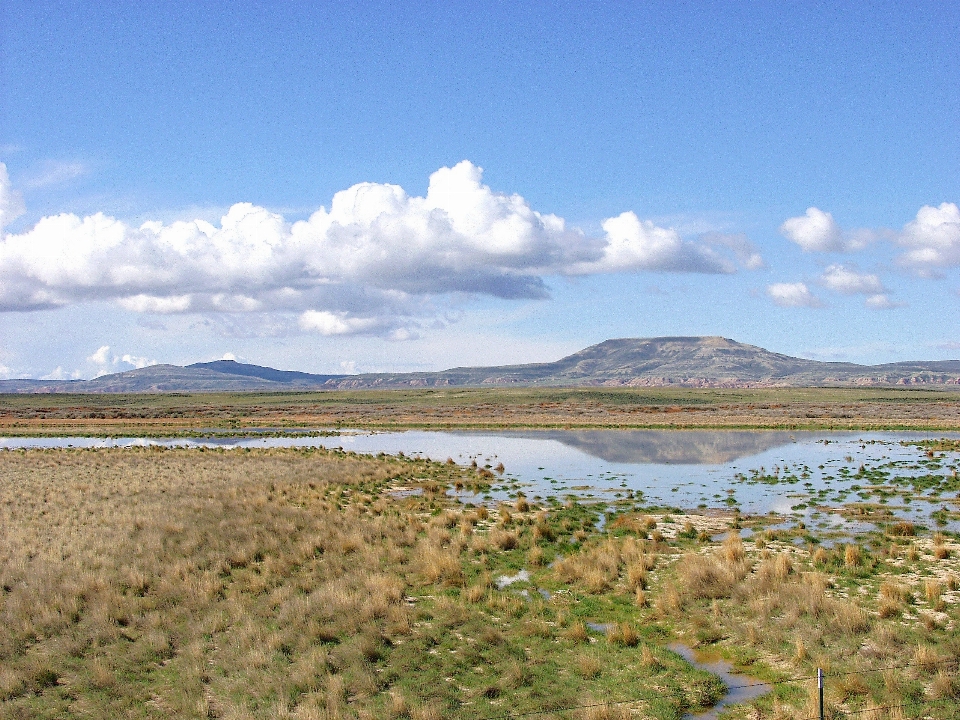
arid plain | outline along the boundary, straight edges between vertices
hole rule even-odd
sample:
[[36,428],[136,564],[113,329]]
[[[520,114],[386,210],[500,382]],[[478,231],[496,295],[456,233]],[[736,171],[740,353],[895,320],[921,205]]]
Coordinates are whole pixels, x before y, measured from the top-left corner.
[[[869,521],[859,536],[839,544],[800,524],[785,528],[778,517],[748,517],[728,508],[693,509],[647,505],[628,494],[607,507],[564,497],[530,498],[517,489],[507,503],[484,502],[482,492],[500,480],[503,468],[314,449],[229,450],[156,448],[0,451],[0,705],[2,717],[448,718],[674,718],[715,704],[726,693],[718,678],[681,660],[674,643],[731,663],[750,683],[770,683],[761,696],[723,710],[731,717],[807,718],[817,716],[815,669],[827,671],[825,711],[831,718],[959,718],[960,544],[953,533],[850,502]],[[496,390],[266,395],[126,396],[3,396],[1,434],[175,435],[269,427],[668,427],[922,429],[936,433],[960,428],[958,396],[948,392],[903,390]],[[911,446],[938,500],[952,509],[960,447],[950,440]],[[871,468],[860,468],[865,480],[879,483]]]
[[241,429],[245,427],[366,428],[734,428],[757,429],[890,429],[947,430],[960,429],[960,390],[881,388],[674,389],[666,388],[461,388],[454,389],[264,393],[140,394],[11,394],[0,396],[0,433],[11,435],[36,434],[130,434],[163,435],[209,429]]

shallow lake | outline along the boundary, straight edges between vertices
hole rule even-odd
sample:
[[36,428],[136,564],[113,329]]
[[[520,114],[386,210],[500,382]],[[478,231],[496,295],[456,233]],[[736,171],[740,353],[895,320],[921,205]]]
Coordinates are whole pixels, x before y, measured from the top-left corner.
[[485,466],[505,465],[505,472],[494,480],[490,490],[478,496],[460,494],[462,501],[491,502],[514,497],[520,492],[533,499],[577,497],[602,503],[657,505],[687,509],[737,509],[746,514],[777,513],[821,527],[855,532],[865,521],[833,511],[842,506],[869,505],[893,518],[906,518],[933,528],[957,529],[960,452],[930,452],[910,443],[941,438],[960,439],[958,433],[598,430],[437,432],[415,430],[403,432],[341,431],[340,435],[293,434],[235,438],[173,439],[56,437],[52,438],[0,438],[0,448],[53,447],[126,447],[151,445],[230,448],[281,447],[339,447],[352,452],[397,454]]

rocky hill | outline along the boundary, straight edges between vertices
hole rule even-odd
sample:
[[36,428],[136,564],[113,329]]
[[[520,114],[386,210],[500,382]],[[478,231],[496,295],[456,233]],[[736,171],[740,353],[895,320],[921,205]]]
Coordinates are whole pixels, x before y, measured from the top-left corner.
[[774,387],[902,385],[944,386],[960,384],[960,361],[904,362],[870,366],[847,363],[828,363],[784,355],[716,336],[613,339],[594,345],[555,362],[507,366],[455,368],[437,372],[342,375],[322,375],[282,370],[224,360],[186,366],[160,365],[104,376],[88,381],[0,380],[0,392],[92,392],[96,393],[157,392],[271,391],[472,386],[505,386]]

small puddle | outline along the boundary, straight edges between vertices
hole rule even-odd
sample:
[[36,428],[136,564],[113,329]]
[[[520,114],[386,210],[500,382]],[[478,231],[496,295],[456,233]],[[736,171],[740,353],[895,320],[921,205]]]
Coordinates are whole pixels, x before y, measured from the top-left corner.
[[423,487],[399,487],[387,492],[389,496],[400,499],[411,497],[419,496],[423,495]]
[[609,631],[613,627],[613,623],[603,623],[587,622],[586,625],[588,628],[596,632],[605,633]]
[[731,532],[735,532],[739,535],[741,539],[748,539],[754,535],[754,531],[750,528],[743,528],[738,530],[731,529],[711,536],[711,540],[714,542],[721,542],[728,538]]
[[530,578],[530,574],[528,570],[520,570],[516,575],[510,576],[500,576],[495,580],[495,584],[500,590],[516,582],[528,582]]
[[770,692],[773,688],[770,684],[745,675],[732,672],[732,664],[715,656],[697,651],[681,643],[671,643],[668,648],[682,657],[693,666],[716,675],[726,685],[727,693],[711,708],[702,712],[684,714],[684,720],[716,720],[721,710],[727,706],[747,702]]

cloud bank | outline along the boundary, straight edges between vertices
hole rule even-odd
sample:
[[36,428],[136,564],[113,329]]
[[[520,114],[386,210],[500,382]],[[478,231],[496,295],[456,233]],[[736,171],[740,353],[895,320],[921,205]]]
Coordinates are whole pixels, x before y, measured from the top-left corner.
[[820,278],[820,284],[829,289],[845,295],[865,295],[865,305],[872,309],[888,309],[898,306],[890,300],[887,289],[876,274],[861,273],[854,269],[841,265],[831,265],[826,268]]
[[[960,266],[960,209],[957,204],[945,202],[937,206],[926,205],[920,208],[915,218],[898,231],[882,228],[845,231],[835,221],[831,214],[814,207],[809,207],[804,215],[787,219],[780,227],[781,234],[807,252],[852,252],[862,250],[877,240],[888,241],[899,253],[895,258],[895,265],[921,276],[937,276],[942,269]],[[816,282],[824,288],[846,295],[863,295],[866,308],[887,309],[903,306],[892,301],[889,292],[878,275],[863,273],[841,264],[828,265]],[[803,283],[782,283],[768,287],[767,294],[776,303],[783,306],[801,306],[816,307],[819,303]]]
[[[94,376],[96,377],[124,370],[141,368],[157,364],[157,361],[140,356],[135,356],[129,353],[119,356],[111,352],[110,346],[104,344],[92,354],[86,358],[87,363],[95,368]],[[63,369],[58,367],[54,374]],[[63,378],[49,378],[53,379],[65,379]]]
[[838,226],[831,214],[814,207],[808,208],[805,215],[787,219],[780,227],[781,234],[804,250],[810,252],[849,252],[861,250],[877,239],[887,239],[904,251],[896,259],[900,266],[922,273],[929,273],[941,268],[960,266],[960,209],[957,204],[945,202],[937,206],[926,205],[920,208],[915,218],[898,231],[886,229],[864,229],[845,231]]
[[[432,173],[425,197],[409,196],[400,186],[364,182],[334,195],[329,210],[322,207],[306,220],[290,223],[279,214],[249,203],[233,204],[218,226],[202,220],[165,224],[155,220],[135,227],[101,213],[82,218],[69,213],[46,217],[21,234],[5,234],[0,241],[0,310],[19,312],[105,299],[137,313],[296,313],[300,330],[326,335],[371,334],[402,336],[407,324],[437,312],[431,301],[439,296],[454,293],[513,299],[548,297],[545,277],[607,273],[662,272],[729,273],[737,266],[708,243],[685,241],[675,230],[659,227],[628,212],[602,222],[603,236],[592,238],[555,215],[537,212],[520,196],[495,192],[482,183],[482,170],[468,161]],[[0,226],[7,224],[24,210],[0,163]],[[714,245],[743,256],[746,244]],[[759,267],[763,260],[748,254],[744,266]]]

